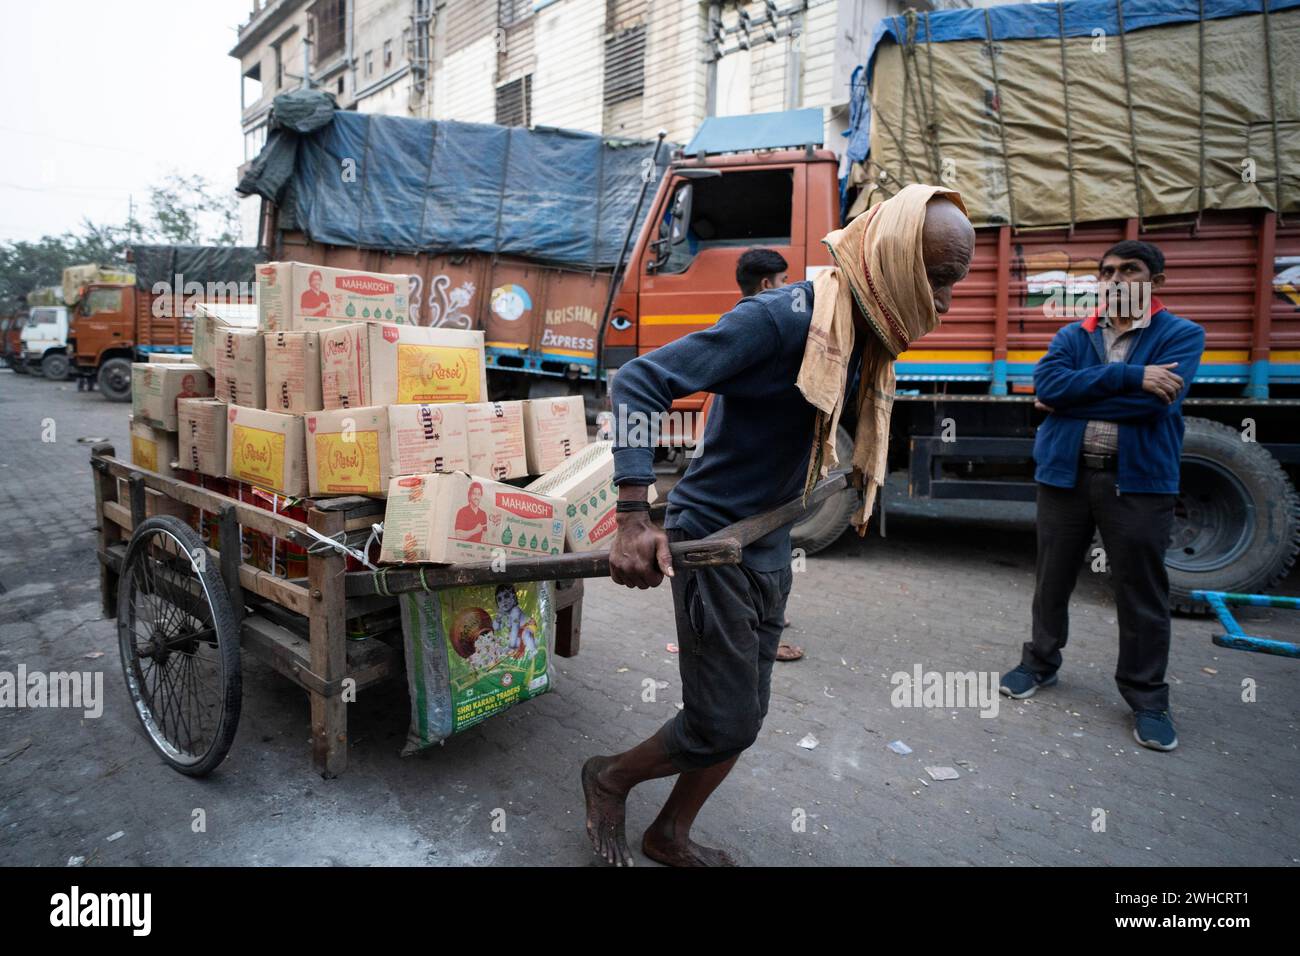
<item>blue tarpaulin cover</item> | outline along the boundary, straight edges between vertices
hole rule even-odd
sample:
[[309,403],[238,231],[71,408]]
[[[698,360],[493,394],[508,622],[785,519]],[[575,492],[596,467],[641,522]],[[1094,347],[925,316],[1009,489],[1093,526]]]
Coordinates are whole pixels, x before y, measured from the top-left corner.
[[[275,149],[282,158],[289,141],[296,146],[291,167],[281,162],[253,168],[239,185],[240,192],[259,194],[280,204],[282,227],[301,229],[315,242],[399,252],[479,252],[521,256],[547,263],[603,269],[615,265],[641,190],[643,172],[655,150],[653,142],[611,143],[594,134],[562,129],[509,127],[453,121],[433,121],[334,111],[332,121],[303,133],[281,128],[272,133],[263,156]],[[662,144],[651,188],[667,163],[672,144]]]

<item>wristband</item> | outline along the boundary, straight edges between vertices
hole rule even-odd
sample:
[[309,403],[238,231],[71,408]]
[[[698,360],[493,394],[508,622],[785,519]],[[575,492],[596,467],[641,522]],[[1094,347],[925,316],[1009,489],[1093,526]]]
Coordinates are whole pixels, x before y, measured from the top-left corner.
[[639,500],[625,500],[619,499],[616,504],[616,513],[635,512],[650,512],[650,506],[647,501]]

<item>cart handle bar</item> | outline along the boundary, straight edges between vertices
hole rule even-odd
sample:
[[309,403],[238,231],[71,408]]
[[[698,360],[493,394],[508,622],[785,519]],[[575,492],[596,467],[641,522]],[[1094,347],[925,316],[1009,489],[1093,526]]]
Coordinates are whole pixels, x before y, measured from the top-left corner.
[[[449,565],[414,564],[389,566],[378,571],[350,572],[346,574],[345,593],[347,597],[392,596],[406,593],[485,584],[601,577],[609,576],[609,549],[583,553],[569,553],[532,558],[508,557],[503,561],[486,561]],[[846,472],[836,472],[816,486],[805,501],[801,496],[771,511],[744,519],[702,539],[670,543],[674,567],[697,568],[740,563],[743,547],[796,520],[806,511],[847,487]]]

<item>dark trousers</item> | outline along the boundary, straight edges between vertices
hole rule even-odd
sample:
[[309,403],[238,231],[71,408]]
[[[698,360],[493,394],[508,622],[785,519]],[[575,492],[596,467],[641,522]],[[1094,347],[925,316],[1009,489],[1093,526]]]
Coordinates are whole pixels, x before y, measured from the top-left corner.
[[[684,707],[660,729],[660,738],[671,761],[681,772],[699,770],[734,757],[754,743],[768,710],[771,673],[782,631],[784,611],[792,583],[791,567],[770,572],[758,571],[740,564],[694,569],[678,568],[671,582],[675,611],[679,666]],[[671,541],[684,540],[689,536],[677,529],[667,531]]]
[[1037,485],[1037,552],[1036,585],[1032,611],[1032,639],[1023,645],[1022,664],[1040,675],[1051,675],[1062,665],[1062,651],[1068,639],[1068,605],[1082,562],[1088,557],[1094,530],[1099,530],[1114,586],[1119,630],[1119,652],[1115,678],[1122,697],[1135,710],[1168,710],[1168,684],[1164,681],[1170,645],[1170,615],[1168,605],[1168,580],[1164,562],[1172,527],[1174,495],[1117,494],[1116,471],[1081,468],[1074,489],[1064,489],[1042,484]]

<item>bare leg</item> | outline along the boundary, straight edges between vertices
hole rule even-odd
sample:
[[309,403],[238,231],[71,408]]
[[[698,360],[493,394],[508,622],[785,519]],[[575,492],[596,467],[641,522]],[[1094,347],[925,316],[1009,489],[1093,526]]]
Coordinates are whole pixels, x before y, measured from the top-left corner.
[[669,776],[678,772],[656,734],[629,750],[617,755],[592,757],[583,766],[581,776],[587,812],[586,828],[596,854],[610,863],[622,866],[632,866],[634,861],[627,845],[625,831],[625,803],[628,792],[637,784],[646,780]]
[[724,851],[703,846],[690,840],[689,831],[702,806],[735,765],[738,757],[733,757],[718,764],[699,770],[682,773],[659,815],[643,836],[642,850],[650,858],[665,865],[681,867],[706,866],[736,866],[735,861]]

